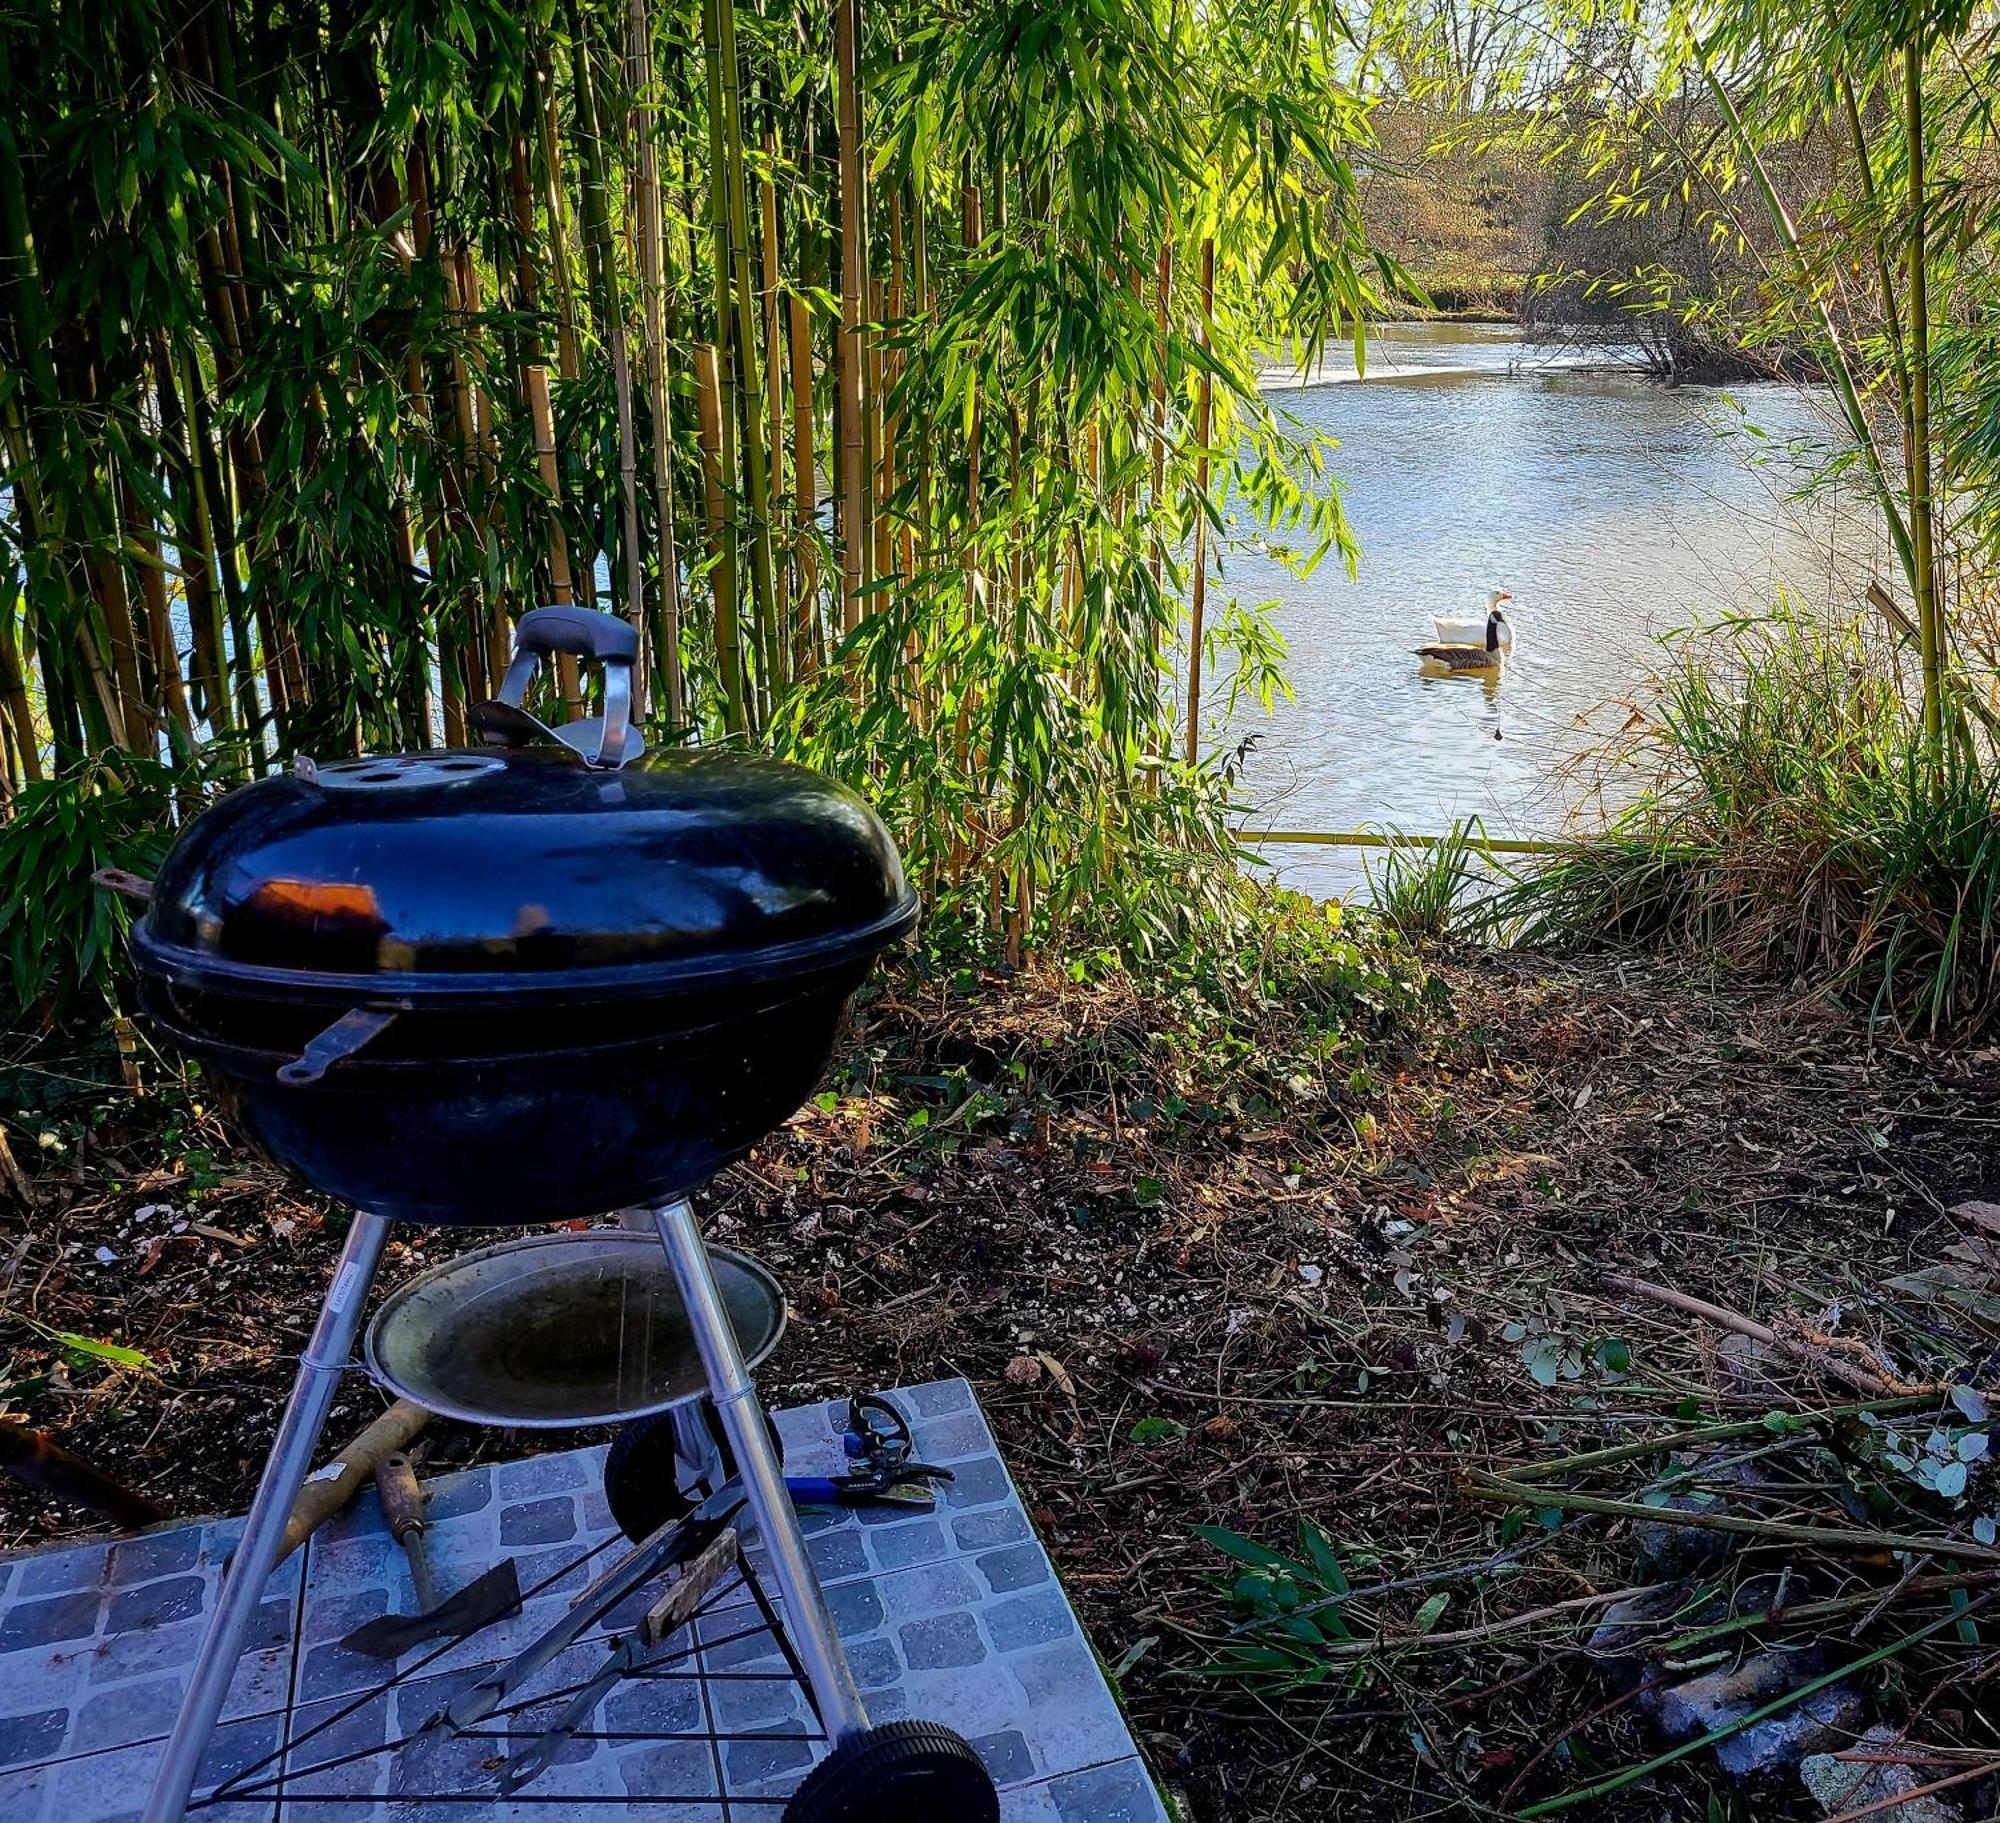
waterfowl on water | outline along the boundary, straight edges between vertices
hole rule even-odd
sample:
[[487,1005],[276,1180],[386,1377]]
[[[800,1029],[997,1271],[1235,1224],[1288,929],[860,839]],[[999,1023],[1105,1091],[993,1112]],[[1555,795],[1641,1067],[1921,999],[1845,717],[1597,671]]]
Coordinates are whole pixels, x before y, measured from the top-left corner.
[[1486,616],[1478,619],[1432,616],[1437,642],[1475,646],[1483,644],[1489,619],[1497,617],[1500,623],[1499,650],[1510,657],[1514,649],[1514,629],[1503,611],[1504,605],[1512,601],[1511,593],[1504,589],[1495,589],[1489,594]]
[[1484,645],[1448,643],[1432,644],[1416,649],[1425,673],[1429,675],[1499,678],[1503,668],[1504,657],[1500,647],[1500,631],[1505,622],[1497,607],[1488,615]]

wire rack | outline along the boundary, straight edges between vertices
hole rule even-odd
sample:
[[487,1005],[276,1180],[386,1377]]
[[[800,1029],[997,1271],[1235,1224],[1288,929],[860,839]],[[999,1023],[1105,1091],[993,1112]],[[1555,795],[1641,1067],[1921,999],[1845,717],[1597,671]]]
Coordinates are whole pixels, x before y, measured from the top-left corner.
[[[696,1792],[638,1790],[598,1793],[534,1789],[537,1778],[511,1787],[505,1778],[508,1752],[547,1735],[548,1729],[511,1729],[506,1723],[577,1697],[594,1678],[531,1690],[470,1727],[455,1726],[441,1709],[418,1727],[365,1747],[300,1760],[299,1755],[377,1702],[423,1680],[428,1671],[479,1634],[444,1640],[379,1682],[335,1700],[334,1709],[294,1733],[292,1710],[286,1711],[280,1743],[189,1804],[190,1816],[227,1804],[271,1804],[281,1816],[289,1805],[392,1804],[401,1815],[424,1806],[488,1805],[697,1807],[719,1814],[724,1823],[771,1815],[790,1801],[786,1795],[731,1795],[721,1749],[731,1742],[824,1742],[826,1735],[813,1692],[777,1609],[747,1558],[740,1560],[649,1655],[621,1674],[620,1683],[692,1682],[701,1688],[703,1715],[713,1717],[707,1690],[720,1684],[791,1684],[802,1693],[814,1727],[723,1730],[712,1726],[669,1730],[562,1727],[561,1740],[594,1743],[705,1743],[713,1761],[714,1789]],[[500,1775],[493,1784],[467,1789],[339,1789],[327,1781],[347,1768],[377,1765],[420,1744],[442,1741],[493,1742]],[[698,1657],[759,1640],[772,1641],[784,1669],[764,1671],[704,1667]],[[522,1607],[625,1541],[613,1536],[559,1566],[521,1594]],[[740,1612],[741,1625],[703,1639],[701,1622],[738,1607],[745,1592],[751,1604]],[[667,1561],[661,1570],[689,1560],[691,1549]]]

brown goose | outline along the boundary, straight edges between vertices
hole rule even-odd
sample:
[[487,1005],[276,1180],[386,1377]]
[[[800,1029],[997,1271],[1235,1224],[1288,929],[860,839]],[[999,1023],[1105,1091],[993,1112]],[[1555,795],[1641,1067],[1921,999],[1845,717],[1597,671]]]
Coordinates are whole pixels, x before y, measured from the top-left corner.
[[1488,615],[1484,645],[1446,643],[1432,644],[1416,649],[1425,674],[1444,676],[1472,676],[1498,678],[1503,670],[1504,657],[1501,647],[1501,630],[1504,623],[1500,611],[1496,608]]

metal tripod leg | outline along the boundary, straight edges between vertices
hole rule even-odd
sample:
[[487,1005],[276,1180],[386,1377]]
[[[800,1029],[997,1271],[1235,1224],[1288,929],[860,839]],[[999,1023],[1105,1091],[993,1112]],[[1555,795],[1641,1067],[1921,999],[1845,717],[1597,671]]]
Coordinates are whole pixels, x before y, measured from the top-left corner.
[[829,1740],[836,1745],[870,1728],[860,1690],[835,1630],[769,1436],[754,1385],[724,1308],[690,1204],[682,1198],[653,1212],[706,1371],[710,1392],[734,1455],[743,1491],[769,1557],[772,1575],[786,1606],[787,1631],[804,1671]]
[[355,1214],[332,1281],[307,1348],[215,1610],[190,1670],[186,1692],[143,1814],[143,1823],[175,1823],[183,1816],[240,1658],[244,1638],[281,1549],[285,1527],[305,1478],[341,1374],[347,1365],[367,1294],[382,1253],[390,1225],[381,1215]]

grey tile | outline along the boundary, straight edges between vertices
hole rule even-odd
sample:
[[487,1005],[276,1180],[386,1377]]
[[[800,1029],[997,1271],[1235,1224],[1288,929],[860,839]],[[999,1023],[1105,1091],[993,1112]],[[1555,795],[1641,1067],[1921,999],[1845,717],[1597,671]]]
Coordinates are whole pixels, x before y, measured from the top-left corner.
[[724,1732],[746,1732],[770,1726],[800,1715],[803,1710],[796,1685],[785,1674],[768,1677],[719,1679],[708,1683],[708,1698],[717,1730]]
[[101,1601],[95,1590],[77,1592],[15,1603],[0,1621],[0,1654],[8,1654],[90,1636],[95,1630]]
[[560,1543],[576,1536],[577,1524],[574,1500],[566,1494],[524,1502],[507,1508],[500,1515],[499,1538],[502,1545],[511,1546]]
[[878,1565],[885,1570],[893,1570],[932,1560],[942,1555],[945,1549],[943,1527],[937,1520],[928,1518],[876,1531],[869,1536],[868,1545]]
[[[717,1785],[714,1756],[706,1742],[687,1742],[635,1747],[616,1756],[617,1774],[627,1794],[657,1803],[675,1798],[698,1798],[716,1794]],[[719,1807],[713,1811],[689,1812],[676,1808],[668,1813],[677,1823],[683,1818],[720,1817]]]
[[841,1584],[825,1591],[827,1604],[837,1630],[844,1636],[865,1634],[874,1631],[884,1623],[884,1604],[877,1585],[866,1582]]
[[886,1635],[850,1644],[846,1649],[850,1666],[864,1691],[889,1687],[900,1679],[904,1668],[892,1639]]
[[868,1544],[858,1530],[844,1529],[824,1532],[808,1541],[809,1554],[818,1573],[826,1581],[865,1573],[870,1567]]
[[1051,1577],[1050,1567],[1039,1545],[1030,1542],[981,1555],[976,1561],[979,1571],[995,1594],[1010,1593],[1049,1581]]
[[993,1450],[993,1442],[982,1419],[973,1411],[961,1415],[926,1421],[916,1427],[917,1453],[921,1459],[954,1465],[959,1459],[988,1456]]
[[1076,1631],[1078,1625],[1061,1591],[1052,1587],[990,1603],[981,1616],[998,1652],[1007,1653],[1064,1639]]
[[815,1758],[812,1746],[803,1740],[784,1738],[755,1738],[724,1743],[723,1750],[725,1777],[731,1792],[747,1792],[774,1782],[782,1775],[802,1774]]
[[980,1737],[970,1742],[996,1783],[1002,1785],[1020,1782],[1033,1776],[1035,1769],[1032,1751],[1024,1734],[1016,1728]]
[[989,1505],[1010,1498],[1014,1490],[1004,1467],[997,1457],[984,1457],[967,1463],[955,1464],[955,1480],[944,1487],[943,1497],[947,1505],[955,1509]]
[[981,1510],[954,1517],[952,1523],[954,1541],[960,1550],[972,1552],[1023,1541],[1032,1537],[1032,1529],[1025,1513],[1016,1505]]
[[1162,1823],[1165,1814],[1155,1789],[1137,1759],[1125,1759],[1048,1781],[1059,1823]]
[[919,1618],[945,1611],[972,1608],[989,1594],[987,1586],[963,1561],[948,1559],[885,1575],[871,1586],[878,1589],[889,1611],[899,1619]]
[[184,1574],[121,1591],[110,1600],[105,1631],[116,1634],[155,1629],[173,1622],[197,1618],[203,1611],[207,1587],[204,1577]]
[[904,1390],[894,1396],[921,1417],[937,1417],[968,1409],[974,1404],[971,1386],[963,1379],[955,1378],[921,1385]]
[[699,1731],[704,1725],[701,1684],[694,1675],[683,1677],[656,1677],[631,1681],[612,1693],[602,1708],[603,1728],[613,1732],[673,1734]]
[[204,1529],[196,1524],[148,1533],[120,1541],[110,1551],[109,1578],[120,1587],[129,1587],[145,1581],[194,1568],[201,1558]]
[[70,1720],[70,1711],[64,1707],[0,1717],[0,1767],[11,1767],[36,1762],[52,1757],[61,1750]]
[[591,1478],[579,1451],[528,1458],[496,1467],[493,1472],[494,1484],[500,1496],[508,1501],[575,1490],[586,1486]]
[[428,1498],[426,1516],[431,1526],[438,1527],[449,1521],[480,1512],[490,1506],[494,1499],[493,1470],[481,1467],[440,1477],[427,1485]]
[[183,1676],[167,1675],[131,1682],[88,1698],[77,1711],[68,1750],[74,1755],[132,1743],[168,1733],[176,1716],[185,1687]]
[[907,1623],[897,1631],[906,1665],[914,1671],[970,1666],[986,1657],[986,1645],[972,1613],[945,1613]]
[[90,1545],[63,1550],[41,1552],[23,1559],[19,1569],[18,1596],[46,1595],[97,1587],[104,1579],[109,1547],[102,1545]]

